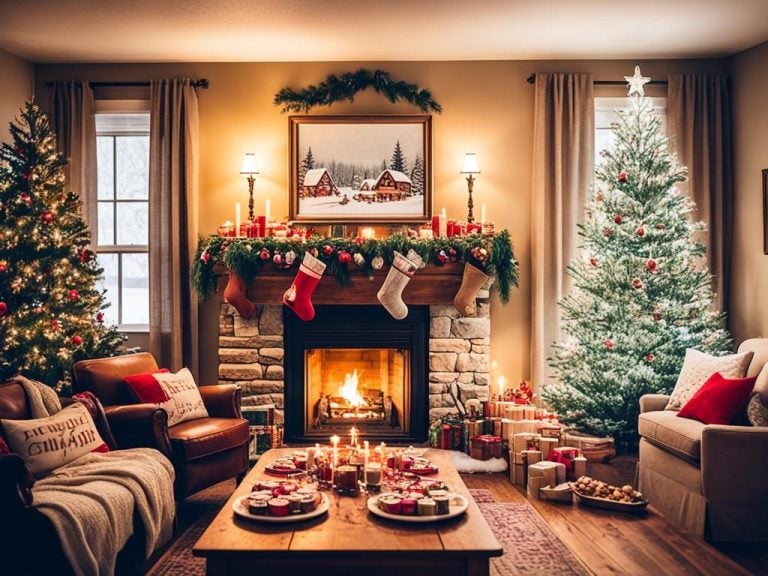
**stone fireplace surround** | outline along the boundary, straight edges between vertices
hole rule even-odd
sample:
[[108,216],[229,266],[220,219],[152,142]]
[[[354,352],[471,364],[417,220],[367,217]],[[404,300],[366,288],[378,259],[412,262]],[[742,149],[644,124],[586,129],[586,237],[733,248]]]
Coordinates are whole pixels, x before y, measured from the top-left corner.
[[[427,379],[430,423],[445,414],[454,413],[456,409],[447,388],[453,381],[458,381],[462,399],[488,397],[490,382],[490,307],[488,285],[477,296],[477,316],[463,318],[451,303],[461,281],[462,265],[455,263],[436,271],[429,267],[418,271],[402,294],[406,304],[429,304],[428,374]],[[221,302],[219,315],[218,376],[220,383],[237,383],[242,387],[243,406],[274,404],[276,411],[276,422],[281,423],[284,417],[284,336],[282,294],[290,285],[293,274],[277,274],[258,276],[249,287],[248,295],[258,306],[256,317],[250,320],[243,319],[231,305]],[[323,277],[312,299],[315,305],[348,303],[353,304],[378,304],[375,294],[386,276],[385,269],[377,272],[372,280],[365,277],[354,278],[352,287],[340,288],[331,277]],[[220,281],[220,287],[226,283],[226,277]]]

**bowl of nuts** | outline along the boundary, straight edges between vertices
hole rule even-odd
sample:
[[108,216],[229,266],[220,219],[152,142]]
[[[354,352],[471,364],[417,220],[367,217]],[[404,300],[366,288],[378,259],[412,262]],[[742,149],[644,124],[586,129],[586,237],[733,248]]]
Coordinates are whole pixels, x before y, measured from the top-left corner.
[[580,504],[614,511],[627,512],[636,512],[643,511],[649,502],[637,491],[630,485],[619,487],[594,479],[588,476],[582,476],[575,481],[571,483],[576,499]]

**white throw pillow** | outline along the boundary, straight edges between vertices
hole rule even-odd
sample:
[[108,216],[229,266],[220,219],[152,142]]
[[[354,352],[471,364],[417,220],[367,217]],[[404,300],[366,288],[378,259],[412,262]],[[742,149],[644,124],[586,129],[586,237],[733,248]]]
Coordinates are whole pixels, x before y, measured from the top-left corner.
[[33,475],[40,477],[57,468],[69,463],[103,445],[104,443],[87,408],[82,403],[73,403],[57,413],[47,418],[21,420],[4,419],[0,421],[12,450],[23,458]]
[[159,404],[168,414],[168,426],[172,426],[185,421],[208,417],[208,413],[204,404],[199,390],[190,371],[186,368],[182,368],[178,373],[153,373],[154,377],[168,397],[170,401]]
[[717,372],[727,379],[733,379],[744,378],[754,354],[752,351],[724,356],[713,356],[694,349],[687,349],[683,365],[676,384],[666,408],[668,410],[678,410],[689,401],[710,376]]

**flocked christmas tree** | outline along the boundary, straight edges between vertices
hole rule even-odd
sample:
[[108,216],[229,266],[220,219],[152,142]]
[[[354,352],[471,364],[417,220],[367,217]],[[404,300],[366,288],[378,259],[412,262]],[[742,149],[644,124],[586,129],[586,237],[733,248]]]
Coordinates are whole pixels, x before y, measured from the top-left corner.
[[34,103],[27,103],[15,124],[11,123],[12,144],[4,143],[0,149],[0,343],[0,380],[19,374],[38,380],[61,391],[68,386],[70,365],[78,359],[113,355],[124,340],[115,328],[104,324],[105,299],[95,283],[102,273],[94,252],[89,248],[90,232],[81,214],[79,195],[66,190],[63,168],[67,161],[56,150],[55,138],[46,115]]
[[729,349],[730,339],[723,327],[723,315],[711,307],[713,298],[704,247],[695,237],[706,225],[692,220],[693,202],[675,186],[686,179],[686,172],[667,148],[668,140],[649,98],[644,97],[643,85],[648,81],[636,67],[634,77],[628,77],[631,108],[619,113],[619,121],[614,127],[615,142],[612,149],[601,152],[604,161],[596,168],[594,194],[588,202],[585,222],[578,227],[583,258],[571,263],[568,269],[573,280],[574,290],[560,302],[563,318],[564,339],[554,344],[554,356],[548,360],[559,382],[543,387],[543,399],[569,423],[583,432],[601,436],[612,436],[626,448],[636,444],[639,398],[645,393],[671,393],[688,347],[715,354]]

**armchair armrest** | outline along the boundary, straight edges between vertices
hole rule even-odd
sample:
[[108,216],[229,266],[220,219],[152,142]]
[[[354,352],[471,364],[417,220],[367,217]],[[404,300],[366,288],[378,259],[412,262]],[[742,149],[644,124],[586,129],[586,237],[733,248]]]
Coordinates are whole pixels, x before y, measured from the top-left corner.
[[200,386],[199,389],[202,398],[210,417],[229,418],[241,418],[240,404],[241,396],[241,390],[240,386],[233,384],[221,384],[219,385],[212,385]]
[[167,419],[166,411],[151,404],[133,404],[129,405],[116,405],[104,407],[109,426],[119,448],[150,447],[158,450],[170,459],[171,455],[170,439],[168,434]]
[[0,509],[12,513],[17,512],[32,504],[32,487],[34,483],[34,478],[22,458],[17,454],[0,454]]
[[641,413],[664,410],[671,396],[662,394],[646,394],[640,397],[640,411]]
[[706,425],[702,431],[701,450],[701,462],[703,494],[710,501],[752,502],[763,505],[768,504],[768,461],[765,457],[768,452],[768,428],[760,427],[723,425]]

